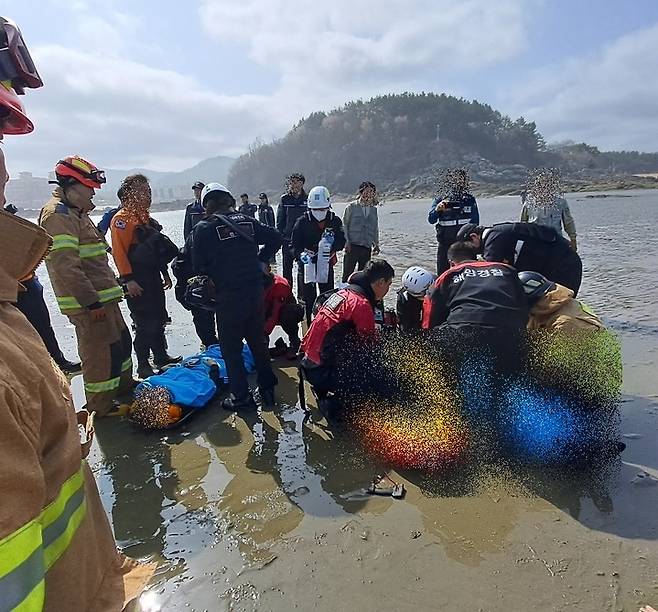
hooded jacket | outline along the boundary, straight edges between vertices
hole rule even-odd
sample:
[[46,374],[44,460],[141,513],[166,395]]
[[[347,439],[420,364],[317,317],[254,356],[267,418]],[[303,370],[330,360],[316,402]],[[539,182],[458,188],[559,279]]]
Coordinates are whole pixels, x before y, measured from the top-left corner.
[[153,572],[153,567],[139,565],[118,552],[93,476],[85,460],[90,440],[81,445],[78,423],[85,420],[86,412],[76,414],[66,379],[54,365],[37,333],[18,309],[13,306],[19,285],[17,279],[29,275],[45,256],[51,244],[50,237],[38,226],[0,211],[0,230],[5,238],[0,246],[0,407],[4,423],[0,431],[0,489],[3,493],[3,502],[0,506],[0,567],[1,571],[0,609],[43,610],[57,612],[64,610],[118,612],[141,591]]
[[527,329],[534,330],[542,329],[550,331],[557,331],[569,333],[576,333],[584,330],[595,331],[605,329],[599,318],[584,305],[573,297],[573,291],[561,285],[557,284],[555,288],[542,297],[531,309]]
[[46,264],[58,305],[63,314],[77,314],[106,304],[120,301],[123,297],[123,291],[119,285],[114,273],[108,264],[107,245],[86,212],[76,208],[65,202],[62,190],[58,187],[53,192],[53,196],[40,212],[39,223],[53,238],[52,249],[46,260]]

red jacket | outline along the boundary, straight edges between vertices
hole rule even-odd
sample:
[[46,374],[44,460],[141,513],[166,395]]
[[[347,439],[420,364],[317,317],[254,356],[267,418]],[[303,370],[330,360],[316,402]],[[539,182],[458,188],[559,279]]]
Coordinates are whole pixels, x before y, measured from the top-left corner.
[[313,320],[309,329],[302,342],[301,348],[307,359],[317,365],[323,365],[332,360],[334,356],[334,350],[337,340],[352,330],[362,334],[372,334],[375,330],[374,310],[371,301],[367,296],[368,290],[354,286],[339,290],[330,296],[322,306]]
[[284,304],[294,302],[294,296],[288,280],[281,276],[273,274],[274,283],[265,291],[264,300],[264,308],[266,320],[265,323],[265,333],[269,336],[278,323],[281,309]]

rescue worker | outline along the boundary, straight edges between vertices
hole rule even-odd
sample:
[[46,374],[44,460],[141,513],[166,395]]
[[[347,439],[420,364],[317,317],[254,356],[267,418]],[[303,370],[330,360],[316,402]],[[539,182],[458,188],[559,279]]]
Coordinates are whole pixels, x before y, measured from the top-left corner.
[[371,181],[363,181],[359,187],[359,195],[358,199],[348,204],[343,215],[343,224],[346,240],[342,282],[347,282],[350,276],[358,265],[358,270],[362,270],[373,254],[378,255],[380,251],[379,243],[378,202],[376,187]]
[[525,271],[517,273],[530,304],[530,315],[527,329],[534,330],[561,331],[561,332],[574,333],[585,330],[590,331],[597,331],[605,329],[600,319],[585,304],[573,298],[573,291],[548,279],[539,273],[531,271]]
[[375,333],[375,305],[383,299],[389,290],[395,274],[393,268],[385,260],[371,259],[365,266],[363,271],[354,273],[350,278],[350,284],[329,296],[319,309],[302,341],[301,349],[302,355],[301,370],[304,377],[312,387],[318,401],[318,408],[327,419],[338,418],[341,408],[338,392],[338,383],[336,373],[337,353],[347,336],[352,333],[368,336]]
[[576,226],[567,201],[561,192],[558,170],[552,169],[543,169],[536,172],[532,177],[522,199],[522,208],[519,221],[545,225],[554,229],[561,237],[564,229],[569,238],[573,250],[577,252],[577,235]]
[[51,198],[42,209],[39,216],[39,223],[53,238],[53,247],[45,262],[59,307],[74,326],[78,343],[78,353],[81,358],[87,409],[104,417],[113,410],[113,401],[118,394],[122,395],[131,391],[135,384],[132,377],[131,338],[120,311],[118,303],[123,297],[123,291],[108,263],[105,241],[101,238],[88,214],[94,207],[92,200],[95,192],[105,181],[105,174],[94,165],[78,156],[69,156],[59,161],[55,167],[56,187]]
[[196,307],[186,301],[185,297],[188,281],[194,276],[192,256],[193,242],[193,233],[191,233],[186,240],[184,247],[180,251],[171,267],[177,280],[175,294],[177,300],[183,307],[191,312],[196,333],[202,345],[202,350],[208,347],[219,343],[216,319],[216,312]]
[[[139,594],[152,574],[152,569],[138,565],[118,552],[91,472],[85,460],[90,444],[91,428],[87,421],[85,442],[81,445],[79,423],[85,424],[86,413],[75,414],[67,381],[53,363],[41,339],[22,313],[15,306],[21,278],[30,278],[54,242],[45,231],[34,224],[3,211],[0,215],[0,344],[0,408],[3,418],[0,434],[0,489],[4,497],[0,509],[0,610],[46,611],[75,610],[119,611]],[[20,32],[13,22],[0,17],[0,47],[3,56],[0,71],[0,134],[28,134],[33,128],[12,85],[36,88],[42,84]],[[4,205],[5,162],[0,150],[0,201]]]
[[582,261],[569,242],[550,227],[531,223],[500,223],[487,228],[473,224],[468,224],[460,229],[457,239],[472,242],[486,261],[505,263],[514,266],[519,271],[531,270],[539,272],[551,280],[569,288],[577,295],[582,279]]
[[425,297],[429,289],[436,279],[436,276],[427,270],[419,266],[413,266],[405,271],[402,277],[402,286],[397,292],[396,312],[398,324],[402,332],[410,332],[419,331],[422,325],[423,303]]
[[477,249],[474,245],[463,242],[456,242],[447,250],[451,268],[438,277],[425,299],[423,309],[423,329],[432,329],[440,326],[477,328],[485,330],[496,330],[519,336],[526,327],[528,316],[528,306],[524,291],[516,272],[512,266],[500,262],[477,261]]
[[[283,237],[282,256],[282,274],[293,288],[293,265],[295,257],[292,247],[292,233],[296,222],[307,210],[307,195],[304,190],[305,178],[301,173],[292,173],[286,179],[287,192],[281,197],[276,216],[276,228]],[[303,279],[301,269],[298,269],[297,297],[302,300],[302,291]]]
[[[231,395],[221,403],[227,411],[251,411],[257,408],[250,390],[242,358],[243,340],[247,342],[255,361],[260,399],[263,406],[274,406],[274,388],[278,381],[272,370],[265,333],[263,275],[263,268],[281,246],[282,240],[277,230],[235,211],[235,200],[227,188],[218,183],[210,183],[203,189],[202,202],[209,216],[194,228],[192,253],[194,274],[210,277],[215,289],[215,302],[218,318],[219,342],[226,364]],[[257,245],[264,245],[260,252]]]
[[[303,269],[307,263],[314,265],[316,270],[320,271],[319,252],[319,246],[321,241],[325,236],[332,241],[326,280],[309,280],[305,270],[304,272],[303,299],[305,304],[307,324],[311,322],[313,306],[318,294],[334,289],[334,274],[333,269],[337,261],[336,253],[345,247],[345,238],[341,219],[330,210],[330,197],[328,189],[323,186],[316,186],[308,192],[308,211],[298,218],[292,231],[292,248],[299,266]],[[304,259],[310,260],[305,263]]]
[[274,273],[270,270],[264,274],[265,284],[264,305],[265,317],[265,334],[269,338],[276,326],[280,326],[288,337],[289,347],[282,338],[278,339],[274,349],[270,349],[270,354],[274,357],[285,354],[287,358],[292,360],[296,358],[300,346],[299,331],[299,325],[304,317],[304,308],[295,300],[292,289],[286,279]]
[[142,379],[154,375],[149,360],[152,351],[154,364],[159,368],[181,361],[181,357],[168,356],[165,335],[167,317],[165,291],[172,288],[172,281],[168,271],[168,263],[178,254],[178,250],[168,238],[162,234],[160,224],[150,217],[151,189],[146,176],[137,174],[125,177],[117,194],[122,203],[122,208],[115,216],[111,225],[112,253],[125,292],[135,331],[134,348],[138,363],[137,374]]
[[268,197],[266,193],[262,192],[259,196],[258,215],[258,219],[261,223],[270,227],[276,227],[275,211],[269,203]]
[[238,210],[241,214],[255,218],[258,211],[258,206],[249,202],[249,197],[247,193],[243,193],[240,197],[241,199],[241,204]]
[[205,185],[202,181],[197,181],[191,186],[194,194],[194,200],[187,205],[186,207],[183,232],[184,239],[186,239],[191,232],[195,225],[205,217],[205,212],[201,203],[201,193]]
[[448,183],[449,193],[434,199],[428,214],[428,222],[435,225],[438,245],[437,252],[437,274],[441,275],[449,266],[447,255],[448,247],[457,240],[458,233],[463,226],[470,223],[477,225],[479,221],[479,213],[477,203],[473,195],[468,192],[469,184],[468,172],[464,169],[448,170]]
[[137,597],[154,571],[151,566],[141,566],[119,553],[91,471],[85,459],[91,443],[91,436],[81,445],[78,423],[84,424],[88,415],[83,411],[76,415],[67,380],[54,365],[39,336],[21,312],[11,304],[17,300],[18,279],[30,275],[46,254],[51,240],[44,230],[25,220],[0,212],[0,231],[3,237],[0,247],[0,407],[4,416],[0,436],[0,488],[4,495],[0,508],[1,610],[96,610],[110,612],[122,610],[128,601]]

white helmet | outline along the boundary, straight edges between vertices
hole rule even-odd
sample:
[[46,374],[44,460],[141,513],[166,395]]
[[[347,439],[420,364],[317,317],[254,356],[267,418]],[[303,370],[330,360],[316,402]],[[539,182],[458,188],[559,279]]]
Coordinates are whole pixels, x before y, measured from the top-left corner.
[[227,193],[231,195],[230,191],[226,187],[219,183],[215,182],[212,182],[205,185],[202,190],[201,195],[200,202],[201,200],[202,205],[207,195],[212,192],[223,192]]
[[328,189],[323,186],[314,186],[309,192],[307,198],[307,205],[310,210],[316,209],[324,209],[330,207],[330,194]]
[[435,275],[423,268],[418,266],[413,266],[405,271],[402,277],[402,287],[412,295],[416,297],[421,297],[425,295],[431,285],[436,279]]

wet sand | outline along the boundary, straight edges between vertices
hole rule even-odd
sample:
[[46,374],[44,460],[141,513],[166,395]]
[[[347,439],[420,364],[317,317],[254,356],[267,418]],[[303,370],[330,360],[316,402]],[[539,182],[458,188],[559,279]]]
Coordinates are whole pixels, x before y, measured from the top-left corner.
[[[90,458],[119,542],[127,554],[160,563],[149,592],[141,599],[142,610],[566,610],[638,610],[642,604],[658,604],[658,389],[656,359],[658,284],[657,239],[646,232],[647,215],[658,223],[658,197],[641,194],[632,199],[570,200],[581,231],[580,248],[586,267],[582,298],[595,307],[623,341],[625,370],[621,428],[627,448],[603,481],[545,471],[532,475],[473,468],[438,477],[409,472],[388,474],[407,488],[405,500],[368,496],[365,487],[384,472],[345,431],[327,429],[308,392],[310,416],[298,406],[296,371],[285,362],[277,362],[280,407],[247,420],[210,406],[183,430],[148,434],[117,418],[97,422],[97,442]],[[431,228],[422,218],[427,202],[393,202],[380,209],[384,255],[401,270],[415,262],[432,266],[435,248]],[[172,352],[193,353],[198,346],[187,314],[171,302],[172,324],[167,331]],[[497,198],[481,203],[486,221],[510,219],[518,208],[517,199]],[[628,240],[645,246],[647,257],[626,262],[623,247]],[[57,334],[70,351],[72,334],[57,316]],[[179,212],[159,215],[174,238]],[[79,404],[81,378],[73,379]]]

